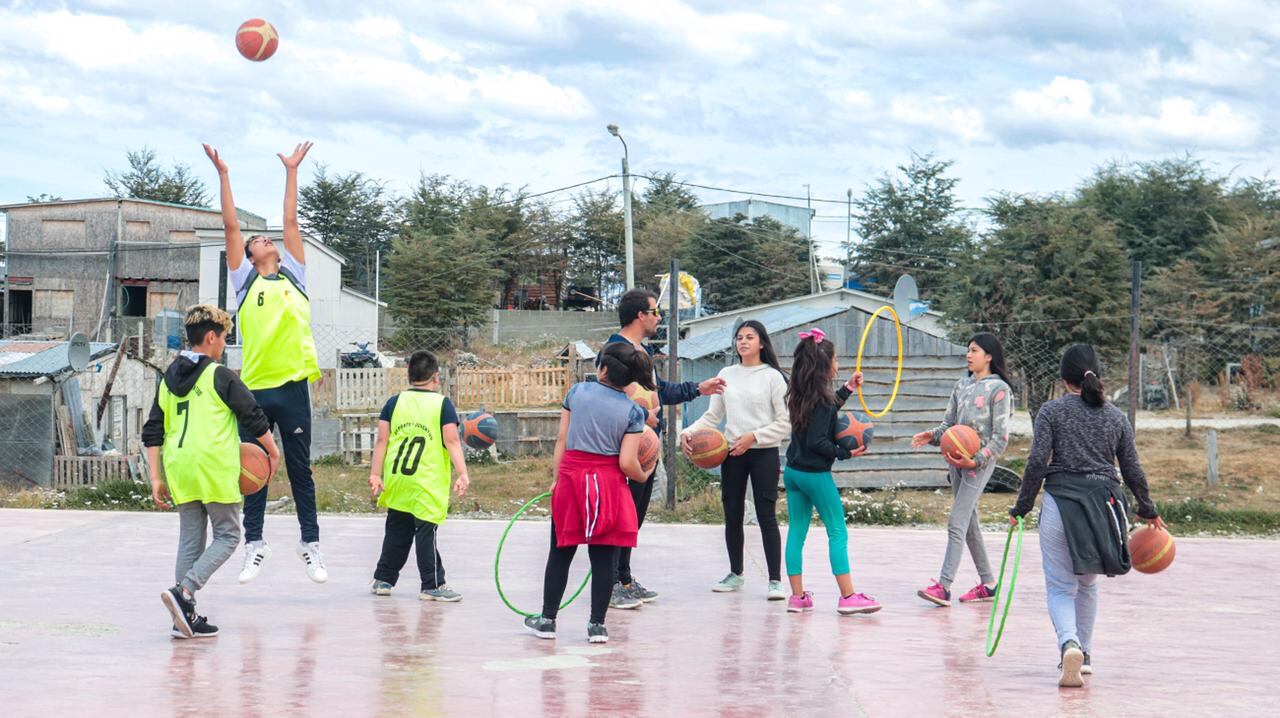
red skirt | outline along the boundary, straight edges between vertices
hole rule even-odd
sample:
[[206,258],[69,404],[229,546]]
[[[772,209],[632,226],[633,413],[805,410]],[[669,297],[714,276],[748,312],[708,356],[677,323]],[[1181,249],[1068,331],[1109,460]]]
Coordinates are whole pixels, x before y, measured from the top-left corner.
[[552,515],[555,526],[557,546],[562,547],[582,544],[627,547],[635,547],[637,542],[638,522],[634,501],[627,484],[627,478],[618,465],[618,457],[570,450],[563,455],[552,497]]

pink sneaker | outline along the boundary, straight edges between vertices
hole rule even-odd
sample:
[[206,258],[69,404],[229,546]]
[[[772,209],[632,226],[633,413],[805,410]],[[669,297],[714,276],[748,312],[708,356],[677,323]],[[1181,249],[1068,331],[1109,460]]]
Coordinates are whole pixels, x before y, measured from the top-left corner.
[[986,587],[985,584],[980,583],[968,592],[961,596],[958,600],[962,603],[977,602],[989,602],[995,599],[996,593],[994,589]]
[[949,590],[944,587],[935,579],[932,584],[928,588],[918,591],[917,595],[927,601],[943,607],[949,607],[951,604]]
[[814,606],[813,593],[806,591],[800,596],[791,595],[788,600],[787,612],[799,613],[812,610]]
[[862,593],[855,593],[847,597],[843,597],[839,599],[837,607],[837,612],[842,615],[848,615],[861,613],[868,614],[881,610],[882,606],[872,598]]

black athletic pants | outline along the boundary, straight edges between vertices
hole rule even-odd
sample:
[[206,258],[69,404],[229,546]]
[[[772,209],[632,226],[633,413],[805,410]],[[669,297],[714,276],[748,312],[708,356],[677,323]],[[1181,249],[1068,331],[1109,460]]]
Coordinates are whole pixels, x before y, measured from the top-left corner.
[[[542,615],[549,619],[555,619],[567,588],[570,568],[578,546],[557,547],[554,522],[551,531],[550,549],[544,576],[544,591]],[[592,572],[590,592],[591,596],[590,622],[603,624],[612,594],[613,571],[619,546],[587,545]]]
[[[660,460],[658,465],[650,476],[648,481],[642,482],[628,481],[628,486],[635,505],[637,516],[637,531],[643,524],[652,495],[656,475],[663,465]],[[617,581],[623,584],[630,584],[633,580],[630,561],[632,552],[632,547],[621,547],[617,549],[616,562],[616,573]]]
[[437,524],[419,519],[410,513],[388,508],[381,555],[374,573],[374,579],[395,585],[407,560],[410,548],[416,546],[416,558],[421,581],[421,590],[434,589],[445,583],[445,572],[437,545]]
[[[310,543],[319,541],[316,501],[316,490],[310,463],[311,423],[311,407],[308,382],[304,379],[285,384],[280,387],[251,391],[272,427],[278,427],[282,452],[303,542]],[[245,543],[261,540],[269,486],[264,486],[260,491],[245,497],[243,523]],[[241,435],[241,441],[257,443],[256,437]]]
[[757,520],[759,525],[770,581],[781,581],[781,539],[776,513],[780,467],[779,448],[753,448],[741,455],[727,457],[721,467],[721,487],[725,521],[725,541],[728,552],[731,572],[743,575],[744,537],[743,526],[747,485],[750,480]]

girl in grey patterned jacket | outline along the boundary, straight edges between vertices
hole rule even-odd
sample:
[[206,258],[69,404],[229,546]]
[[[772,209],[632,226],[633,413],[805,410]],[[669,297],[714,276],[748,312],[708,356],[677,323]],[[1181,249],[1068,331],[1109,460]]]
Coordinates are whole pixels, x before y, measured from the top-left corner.
[[966,544],[972,557],[981,582],[959,598],[961,602],[991,601],[995,594],[995,582],[982,535],[977,507],[982,493],[1008,443],[1012,401],[1002,345],[994,335],[980,332],[970,340],[966,357],[969,376],[959,381],[953,390],[944,420],[937,428],[914,435],[912,446],[938,445],[947,429],[955,425],[967,425],[977,431],[983,448],[972,458],[943,454],[949,465],[949,480],[955,496],[948,520],[948,542],[939,578],[917,593],[920,597],[940,606],[949,606],[951,602],[951,586]]

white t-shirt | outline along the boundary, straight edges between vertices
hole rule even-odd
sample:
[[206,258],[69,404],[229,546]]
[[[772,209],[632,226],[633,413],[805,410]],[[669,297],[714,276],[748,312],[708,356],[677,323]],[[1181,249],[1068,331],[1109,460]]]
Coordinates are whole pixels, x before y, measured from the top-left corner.
[[709,409],[682,433],[687,433],[699,428],[717,428],[721,421],[725,422],[724,435],[731,444],[746,433],[754,433],[756,440],[755,448],[777,448],[791,433],[789,414],[785,401],[786,381],[781,372],[766,364],[755,366],[730,365],[721,370],[717,375],[725,380],[724,394],[711,396]]
[[[247,257],[242,259],[238,268],[232,270],[228,264],[228,273],[231,285],[235,289],[237,302],[237,306],[242,303],[248,290],[248,284],[255,270],[253,265]],[[282,248],[281,257],[281,268],[287,272],[294,280],[301,291],[306,291],[305,265],[294,258],[287,248]]]

